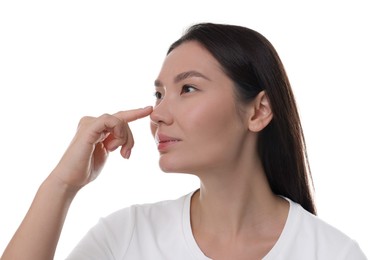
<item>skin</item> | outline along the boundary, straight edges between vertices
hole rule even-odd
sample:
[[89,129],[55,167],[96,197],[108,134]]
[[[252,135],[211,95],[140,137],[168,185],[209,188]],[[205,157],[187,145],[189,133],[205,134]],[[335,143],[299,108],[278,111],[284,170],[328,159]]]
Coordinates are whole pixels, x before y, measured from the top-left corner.
[[58,164],[40,187],[27,214],[5,250],[1,260],[22,260],[27,259],[32,260],[53,259],[64,221],[71,203],[79,190],[97,177],[102,169],[110,152],[120,147],[121,155],[125,158],[129,158],[134,141],[127,123],[148,116],[152,111],[152,106],[147,108],[124,111],[111,115],[106,114],[97,118],[91,117],[84,117],[80,122],[77,132],[67,150]]
[[[258,140],[258,133],[273,119],[269,102],[264,92],[260,93],[254,101],[246,105],[239,104],[236,100],[233,82],[223,72],[219,64],[206,49],[196,42],[187,42],[179,46],[167,56],[155,84],[158,99],[151,115],[151,129],[156,138],[158,134],[166,135],[178,140],[160,151],[160,167],[166,172],[182,172],[196,174],[201,180],[200,190],[195,193],[191,202],[191,223],[195,239],[203,252],[212,259],[255,259],[262,258],[268,253],[280,236],[286,221],[289,207],[288,202],[274,195],[269,187],[262,164],[257,153],[256,144]],[[180,75],[187,75],[182,80]]]
[[129,158],[134,142],[128,123],[151,115],[151,131],[159,143],[161,169],[167,172],[183,172],[197,175],[201,181],[200,189],[193,195],[191,203],[191,223],[194,236],[199,246],[205,254],[213,259],[253,259],[262,258],[275,244],[285,224],[289,207],[288,203],[271,192],[256,150],[259,133],[272,119],[270,104],[264,92],[260,93],[254,101],[246,105],[239,104],[234,97],[233,83],[222,71],[216,60],[196,42],[187,42],[176,48],[166,58],[156,82],[156,94],[159,98],[154,108],[150,107],[119,112],[112,115],[106,114],[99,117],[85,117],[80,120],[78,130],[68,148],[55,168],[40,187],[27,214],[3,254],[1,260],[16,259],[53,259],[58,241],[67,213],[72,201],[80,189],[95,179],[103,168],[109,153],[119,148],[122,157]]

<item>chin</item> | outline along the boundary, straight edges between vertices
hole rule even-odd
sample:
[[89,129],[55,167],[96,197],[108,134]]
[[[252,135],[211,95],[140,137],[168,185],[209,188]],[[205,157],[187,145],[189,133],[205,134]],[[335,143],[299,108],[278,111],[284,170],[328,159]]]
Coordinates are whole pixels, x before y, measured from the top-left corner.
[[159,165],[160,168],[163,172],[168,173],[182,173],[185,171],[182,171],[180,167],[176,167],[176,165],[172,165],[166,164],[160,162]]
[[160,169],[164,172],[167,173],[172,173],[177,172],[177,168],[180,168],[175,166],[177,166],[177,163],[172,160],[168,160],[167,156],[163,155],[160,155],[159,164]]
[[185,173],[189,174],[193,172],[191,168],[192,167],[187,167],[187,164],[183,163],[181,160],[177,161],[167,157],[168,156],[160,156],[159,162],[159,166],[162,171],[166,173]]

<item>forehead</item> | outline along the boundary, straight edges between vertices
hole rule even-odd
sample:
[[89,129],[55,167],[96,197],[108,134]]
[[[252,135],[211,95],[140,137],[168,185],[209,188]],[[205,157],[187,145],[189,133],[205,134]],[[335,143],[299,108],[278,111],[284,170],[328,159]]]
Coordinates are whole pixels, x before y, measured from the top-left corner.
[[165,78],[169,76],[174,76],[183,72],[188,71],[197,71],[203,74],[208,76],[212,75],[221,74],[225,76],[222,70],[220,65],[210,52],[197,42],[195,41],[190,41],[183,43],[177,47],[166,56],[159,75],[159,79]]

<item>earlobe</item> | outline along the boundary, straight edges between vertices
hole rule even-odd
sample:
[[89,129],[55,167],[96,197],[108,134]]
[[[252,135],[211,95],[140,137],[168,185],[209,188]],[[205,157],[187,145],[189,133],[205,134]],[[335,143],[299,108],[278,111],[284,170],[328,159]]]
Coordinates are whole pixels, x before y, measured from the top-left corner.
[[270,101],[265,91],[261,91],[256,97],[252,104],[250,117],[249,120],[249,130],[253,132],[258,132],[265,128],[271,121],[273,117]]

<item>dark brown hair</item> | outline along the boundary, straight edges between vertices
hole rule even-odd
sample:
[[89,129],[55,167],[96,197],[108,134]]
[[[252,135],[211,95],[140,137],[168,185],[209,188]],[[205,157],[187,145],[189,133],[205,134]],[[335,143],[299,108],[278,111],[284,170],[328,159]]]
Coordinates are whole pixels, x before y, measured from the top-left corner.
[[283,65],[276,51],[272,45],[263,35],[249,28],[233,25],[206,23],[200,23],[190,27],[181,38],[170,46],[168,53],[186,41],[197,41],[211,53],[220,64],[226,75],[232,79],[235,84],[236,93],[239,100],[244,103],[250,102],[264,89],[270,101],[273,118],[267,127],[261,131],[257,148],[262,161],[266,175],[273,193],[286,197],[298,203],[311,213],[316,214],[311,188],[312,181],[303,132],[294,96]]

